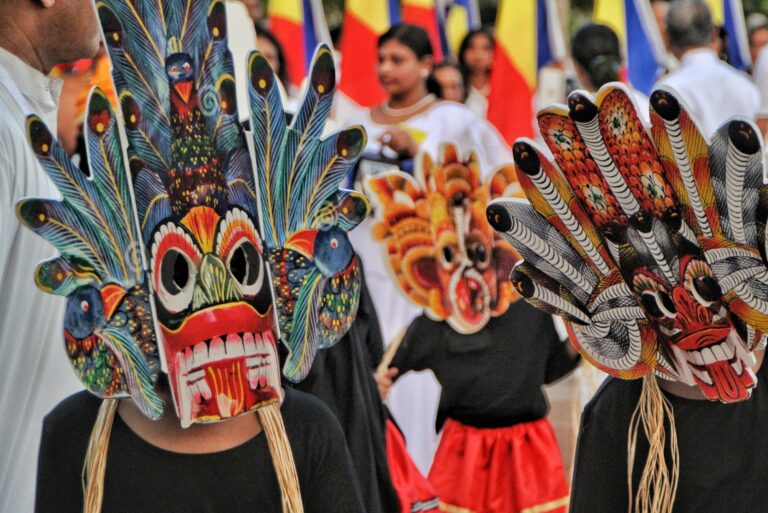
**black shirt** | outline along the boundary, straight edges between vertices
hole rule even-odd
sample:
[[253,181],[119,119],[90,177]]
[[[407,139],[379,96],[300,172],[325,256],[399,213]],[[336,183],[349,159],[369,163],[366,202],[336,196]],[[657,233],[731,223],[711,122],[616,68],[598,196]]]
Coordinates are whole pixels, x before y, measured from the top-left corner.
[[447,417],[473,427],[500,427],[541,419],[547,414],[549,406],[541,386],[557,380],[575,368],[580,358],[570,356],[557,334],[551,316],[534,308],[521,300],[512,304],[504,315],[491,319],[480,332],[469,335],[458,334],[445,322],[433,321],[425,315],[416,318],[408,330],[390,365],[399,369],[401,375],[410,370],[432,369],[442,388],[436,426],[438,431]]
[[[663,392],[673,407],[679,451],[680,470],[679,481],[674,507],[675,513],[739,513],[768,511],[768,488],[762,483],[768,472],[768,372],[765,363],[758,374],[758,383],[749,400],[731,404],[682,398]],[[574,467],[571,513],[614,513],[628,510],[627,461],[627,444],[630,419],[641,393],[642,380],[627,381],[609,377],[583,411]],[[633,475],[633,493],[636,493],[642,465],[647,457],[648,444],[644,436],[639,435]],[[667,439],[667,462],[669,462],[669,443]]]
[[[181,454],[161,449],[138,437],[116,414],[112,430],[107,459],[103,513],[161,512],[165,513],[282,512],[280,491],[264,432],[235,448],[210,454]],[[287,388],[282,412],[298,473],[305,512],[325,513],[335,511],[364,512],[352,480],[352,470],[342,433],[332,413],[316,398]],[[101,401],[87,392],[81,392],[64,400],[45,418],[38,464],[36,513],[82,513],[83,497],[81,478],[87,445]]]

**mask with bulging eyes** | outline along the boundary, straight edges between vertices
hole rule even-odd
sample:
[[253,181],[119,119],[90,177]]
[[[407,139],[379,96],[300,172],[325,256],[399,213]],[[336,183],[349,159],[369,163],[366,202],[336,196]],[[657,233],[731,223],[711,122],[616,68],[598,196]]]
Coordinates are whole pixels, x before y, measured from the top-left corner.
[[366,189],[376,205],[377,222],[373,234],[386,246],[390,264],[401,288],[411,300],[426,308],[431,317],[444,320],[456,331],[462,333],[475,333],[482,329],[492,317],[501,315],[518,296],[506,279],[517,257],[511,246],[496,236],[485,218],[484,209],[490,198],[519,192],[513,166],[503,167],[494,174],[489,183],[482,183],[477,157],[474,152],[464,161],[455,146],[448,144],[441,148],[439,161],[435,162],[427,153],[418,156],[414,178],[402,172],[383,173],[367,180]]
[[520,292],[533,305],[564,318],[569,324],[571,340],[588,360],[606,372],[628,380],[651,374],[697,387],[707,399],[732,402],[748,399],[756,383],[753,351],[765,347],[768,316],[763,250],[765,229],[760,139],[754,125],[737,119],[720,128],[709,145],[672,91],[658,90],[651,97],[652,131],[646,131],[627,91],[618,84],[602,87],[594,101],[579,91],[569,97],[569,111],[555,105],[538,113],[539,126],[554,162],[530,140],[518,140],[512,149],[529,202],[506,200],[494,201],[487,210],[489,221],[525,258],[510,276]]
[[[122,2],[107,0],[97,5],[125,121],[130,169],[139,223],[146,253],[158,325],[159,352],[169,377],[174,404],[183,426],[229,418],[280,401],[280,374],[271,287],[264,257],[254,175],[244,134],[238,122],[232,60],[227,47],[225,9],[222,0],[196,2],[186,7],[187,18],[198,22],[180,24],[170,6],[161,20],[129,8]],[[143,63],[138,73],[134,63]],[[137,26],[151,29],[137,32]]]

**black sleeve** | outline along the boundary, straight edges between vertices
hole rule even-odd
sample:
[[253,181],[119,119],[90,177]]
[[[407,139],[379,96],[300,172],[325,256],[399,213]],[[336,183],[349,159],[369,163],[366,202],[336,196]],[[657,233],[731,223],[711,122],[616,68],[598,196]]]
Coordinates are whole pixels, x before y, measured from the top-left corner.
[[310,467],[309,490],[302,490],[305,513],[325,513],[333,511],[356,513],[364,513],[362,502],[356,477],[353,472],[352,465],[343,432],[332,412],[321,403],[312,416],[312,421],[317,428],[313,433],[312,439],[306,442],[311,444],[312,463]]
[[363,271],[363,283],[358,310],[358,317],[364,317],[367,323],[367,330],[365,338],[365,345],[367,349],[371,364],[371,370],[375,371],[376,367],[381,360],[384,354],[384,344],[376,310],[368,290]]
[[590,403],[586,406],[582,415],[574,463],[570,508],[569,513],[613,513],[627,511],[628,507],[627,463],[627,450],[626,443],[629,420],[621,415],[607,414],[600,414],[600,411],[610,410],[609,399],[602,394],[604,388],[609,387],[614,380],[607,380]]
[[569,352],[566,344],[570,344],[569,340],[562,341],[559,336],[555,328],[553,320],[550,315],[546,315],[542,332],[549,342],[550,349],[547,364],[545,379],[545,384],[550,384],[558,380],[571,373],[578,365],[581,358],[579,354],[574,355]]
[[440,323],[431,320],[424,313],[414,320],[408,328],[389,367],[395,367],[399,370],[397,378],[409,371],[419,371],[431,368],[433,353],[439,335]]
[[93,423],[100,401],[86,392],[80,392],[64,400],[50,413],[44,419],[38,458],[35,509],[35,513],[81,513],[83,508],[83,494],[82,473],[87,445]]

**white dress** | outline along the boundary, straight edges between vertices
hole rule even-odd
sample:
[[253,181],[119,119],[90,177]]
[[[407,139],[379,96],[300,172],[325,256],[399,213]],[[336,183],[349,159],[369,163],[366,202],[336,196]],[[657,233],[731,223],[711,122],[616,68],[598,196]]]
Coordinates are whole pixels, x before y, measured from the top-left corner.
[[[464,106],[453,102],[440,102],[433,107],[401,124],[405,129],[422,137],[420,150],[427,151],[435,158],[441,144],[448,142],[456,144],[463,156],[473,149],[478,152],[482,172],[486,178],[500,165],[513,162],[509,148],[495,129]],[[439,438],[433,431],[440,391],[440,387],[431,372],[409,373],[392,387],[387,403],[405,436],[411,456],[422,472],[427,473]],[[382,244],[373,240],[371,233],[373,221],[370,217],[350,233],[350,238],[363,263],[368,287],[377,312],[385,344],[391,343],[422,311],[403,294],[393,278]],[[344,120],[340,125],[362,124],[368,133],[367,151],[380,151],[381,146],[377,139],[388,127],[373,122],[368,111],[362,111]]]
[[[24,128],[26,111],[32,111],[42,118],[51,130],[56,134],[56,120],[61,82],[47,77],[30,67],[0,47],[0,114],[0,361],[3,367],[0,377],[0,512],[33,512],[38,448],[43,418],[61,399],[82,388],[74,373],[66,356],[63,337],[63,299],[40,291],[34,284],[35,264],[56,254],[55,249],[42,239],[20,225],[15,214],[15,201],[26,196],[54,198],[61,197],[40,166],[27,141]],[[8,86],[11,79],[16,86]]]

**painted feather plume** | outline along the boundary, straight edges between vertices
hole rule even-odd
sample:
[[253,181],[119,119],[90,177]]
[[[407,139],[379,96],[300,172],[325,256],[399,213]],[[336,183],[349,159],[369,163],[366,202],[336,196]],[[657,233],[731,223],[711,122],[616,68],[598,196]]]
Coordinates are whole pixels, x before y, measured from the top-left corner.
[[27,119],[27,133],[32,146],[43,168],[62,194],[63,200],[25,199],[17,204],[17,215],[22,223],[56,247],[61,256],[38,265],[36,281],[41,290],[67,297],[64,327],[67,353],[79,378],[90,391],[103,398],[131,396],[140,409],[150,418],[158,418],[163,412],[163,403],[156,395],[153,387],[160,368],[138,233],[115,115],[105,94],[97,88],[90,96],[85,126],[85,133],[91,177],[87,176],[74,165],[43,122],[35,115]]
[[362,221],[369,211],[365,196],[352,191],[340,190],[339,185],[366,146],[366,136],[362,127],[351,127],[324,138],[320,138],[332,104],[336,78],[332,54],[327,46],[321,45],[315,53],[305,96],[292,122],[288,124],[282,105],[277,79],[261,52],[253,52],[249,58],[249,93],[258,182],[265,243],[274,282],[274,292],[282,340],[290,352],[282,372],[291,381],[300,381],[309,370],[317,349],[331,346],[348,330],[356,314],[361,283],[360,264],[346,233]]
[[[215,207],[226,203],[238,205],[257,218],[254,180],[246,144],[237,117],[233,63],[226,41],[225,5],[223,1],[159,0],[138,2],[134,0],[104,0],[96,4],[113,67],[113,77],[118,91],[129,144],[130,164],[136,191],[139,218],[145,242],[161,221],[197,203]],[[173,119],[169,102],[172,95],[169,75],[173,69],[172,57],[179,60],[177,75],[184,73],[184,64],[191,64],[194,77],[193,91],[199,96],[201,119],[194,120],[201,125],[193,130]],[[198,171],[211,156],[222,161],[208,175]],[[197,183],[186,182],[183,173],[193,171]],[[179,56],[187,57],[189,62],[184,62]]]

